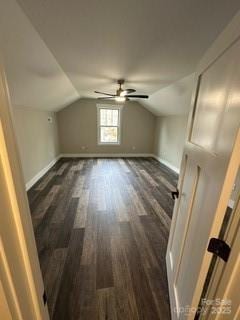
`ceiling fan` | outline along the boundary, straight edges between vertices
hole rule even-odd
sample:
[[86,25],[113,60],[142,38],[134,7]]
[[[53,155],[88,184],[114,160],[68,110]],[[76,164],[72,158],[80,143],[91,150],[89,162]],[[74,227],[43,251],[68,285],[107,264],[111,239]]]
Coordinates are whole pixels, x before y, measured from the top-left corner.
[[121,79],[117,81],[119,87],[116,91],[116,94],[104,93],[105,92],[93,91],[98,94],[102,94],[106,96],[107,97],[99,97],[96,99],[102,99],[100,100],[107,99],[114,99],[118,102],[123,102],[128,101],[132,98],[135,98],[148,99],[148,95],[134,95],[130,94],[133,93],[137,90],[133,89],[123,89],[122,86],[124,84],[124,80],[122,79]]

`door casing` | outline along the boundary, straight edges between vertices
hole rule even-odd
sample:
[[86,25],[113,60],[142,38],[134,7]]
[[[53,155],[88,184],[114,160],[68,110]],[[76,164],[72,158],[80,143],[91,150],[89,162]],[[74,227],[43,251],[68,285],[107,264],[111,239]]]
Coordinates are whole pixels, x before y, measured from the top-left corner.
[[10,102],[4,70],[0,62],[0,184],[1,188],[0,199],[1,206],[0,223],[0,232],[1,236],[0,247],[0,279],[5,296],[13,319],[34,320],[49,320],[47,305],[44,305],[42,296],[44,291],[44,287],[40,267],[31,219],[19,155],[18,151],[13,127]]

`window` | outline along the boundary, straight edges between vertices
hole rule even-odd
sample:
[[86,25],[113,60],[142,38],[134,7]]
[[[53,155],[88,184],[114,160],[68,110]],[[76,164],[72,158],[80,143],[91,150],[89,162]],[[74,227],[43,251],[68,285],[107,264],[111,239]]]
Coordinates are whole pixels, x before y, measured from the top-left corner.
[[98,109],[98,143],[101,144],[120,144],[120,112],[121,110],[119,106],[111,106],[97,105]]

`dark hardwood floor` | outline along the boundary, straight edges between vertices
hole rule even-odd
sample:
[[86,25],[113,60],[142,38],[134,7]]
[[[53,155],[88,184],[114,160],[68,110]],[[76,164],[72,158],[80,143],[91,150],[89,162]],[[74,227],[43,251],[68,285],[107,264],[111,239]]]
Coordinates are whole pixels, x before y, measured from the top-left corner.
[[170,192],[176,188],[178,176],[152,158],[104,159],[74,159],[61,159],[28,193],[38,252],[48,300],[48,304],[51,320],[93,320],[97,319],[120,320],[135,320],[139,319],[152,320],[157,319],[166,320],[170,319],[169,303],[165,261],[166,250],[173,206]]

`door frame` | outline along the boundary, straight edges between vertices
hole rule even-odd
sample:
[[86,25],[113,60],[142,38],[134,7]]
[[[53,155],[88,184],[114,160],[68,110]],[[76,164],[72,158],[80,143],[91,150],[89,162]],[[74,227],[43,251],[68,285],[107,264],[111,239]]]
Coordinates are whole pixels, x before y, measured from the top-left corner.
[[0,230],[1,235],[0,248],[0,278],[5,296],[13,319],[34,320],[48,320],[49,318],[47,306],[43,300],[44,287],[37,251],[29,207],[23,176],[21,164],[16,141],[12,119],[12,113],[8,88],[3,65],[0,60],[0,173],[1,195],[5,210],[1,217]]
[[[208,68],[236,42],[240,39],[240,32],[239,28],[240,22],[240,10],[228,25],[218,37],[204,55],[198,65],[195,75],[195,83],[191,101],[191,106],[188,120],[186,141],[190,139],[191,132],[194,118],[195,106],[197,98],[201,76]],[[213,237],[217,238],[221,227],[232,189],[239,166],[240,156],[240,129],[239,129],[232,152],[221,193],[217,209],[215,215],[210,234],[211,239]],[[206,251],[201,264],[201,267],[191,304],[189,308],[197,309],[199,301],[202,291],[205,279],[211,260],[211,254]],[[167,254],[166,256],[167,270],[172,270],[172,264],[171,257],[168,253],[171,251],[169,249],[171,245],[177,220],[177,216],[179,205],[179,199],[175,203],[168,244]],[[177,313],[173,311],[176,307],[175,295],[170,284],[173,283],[172,273],[168,272],[169,290],[169,294],[170,298],[172,319],[177,319]],[[179,193],[181,194],[183,181],[182,177],[185,169],[185,157],[183,154],[181,165],[180,176],[178,184]],[[187,319],[193,319],[195,314],[193,313],[188,315]]]
[[[206,295],[204,298],[209,301],[214,301],[217,299],[221,299],[223,303],[222,305],[218,304],[209,305],[204,316],[202,318],[200,315],[200,319],[214,319],[216,315],[216,317],[221,317],[221,313],[215,315],[215,310],[221,306],[229,310],[225,310],[233,312],[234,310],[235,314],[228,314],[235,319],[237,314],[240,315],[240,302],[232,305],[232,299],[230,304],[225,304],[229,298],[228,294],[236,300],[239,295],[240,290],[238,285],[240,276],[239,250],[240,242],[240,192],[237,199],[227,226],[224,239],[226,243],[230,245],[231,251],[227,264],[220,259],[217,261],[210,279],[210,281]],[[211,308],[213,308],[213,312],[211,313]]]

